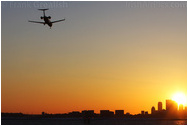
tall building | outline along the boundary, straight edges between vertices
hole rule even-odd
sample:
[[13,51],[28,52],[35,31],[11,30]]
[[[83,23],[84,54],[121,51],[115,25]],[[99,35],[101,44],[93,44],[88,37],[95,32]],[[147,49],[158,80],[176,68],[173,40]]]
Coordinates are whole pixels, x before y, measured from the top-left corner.
[[144,111],[141,111],[141,115],[144,115]]
[[179,107],[179,111],[183,111],[183,104],[180,104]]
[[154,105],[151,109],[151,114],[154,114],[155,113],[155,109]]
[[178,110],[178,105],[175,101],[171,100],[166,100],[166,110],[170,112],[173,112]]
[[186,114],[187,112],[187,106],[185,106],[184,111]]
[[158,102],[158,111],[162,111],[162,102]]
[[148,115],[148,111],[145,111],[145,115]]

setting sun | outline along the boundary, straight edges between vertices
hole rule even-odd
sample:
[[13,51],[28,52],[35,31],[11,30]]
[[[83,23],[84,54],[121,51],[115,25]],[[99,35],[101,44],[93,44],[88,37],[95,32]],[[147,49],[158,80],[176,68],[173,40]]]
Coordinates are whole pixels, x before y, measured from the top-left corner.
[[179,93],[177,93],[172,96],[172,100],[176,101],[178,104],[179,106],[181,104],[186,105],[186,95],[183,93],[177,92]]

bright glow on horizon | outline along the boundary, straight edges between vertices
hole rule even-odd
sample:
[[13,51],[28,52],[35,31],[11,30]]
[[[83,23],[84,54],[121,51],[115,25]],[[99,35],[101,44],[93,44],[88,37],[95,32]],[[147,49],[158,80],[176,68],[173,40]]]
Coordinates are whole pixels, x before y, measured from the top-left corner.
[[187,100],[185,99],[187,99],[185,94],[181,92],[179,92],[175,93],[172,97],[172,100],[176,101],[178,104],[178,105],[183,104],[185,106],[187,102]]

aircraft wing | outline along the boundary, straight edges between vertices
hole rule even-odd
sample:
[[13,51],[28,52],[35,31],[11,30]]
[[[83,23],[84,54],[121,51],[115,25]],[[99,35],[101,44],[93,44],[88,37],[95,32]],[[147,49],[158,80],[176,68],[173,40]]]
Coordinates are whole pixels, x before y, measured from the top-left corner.
[[63,21],[65,21],[65,19],[61,19],[63,20],[52,21],[51,23],[55,23]]
[[41,22],[35,21],[27,21],[29,22],[36,23],[45,24],[45,22]]

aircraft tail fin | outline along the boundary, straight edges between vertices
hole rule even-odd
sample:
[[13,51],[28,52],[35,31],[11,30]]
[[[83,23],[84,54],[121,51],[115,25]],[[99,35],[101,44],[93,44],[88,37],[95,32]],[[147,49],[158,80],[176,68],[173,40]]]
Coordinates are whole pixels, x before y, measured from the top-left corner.
[[45,11],[50,9],[39,9],[37,10],[43,11],[43,15],[45,16]]
[[50,10],[48,9],[39,9],[37,10],[43,11]]

